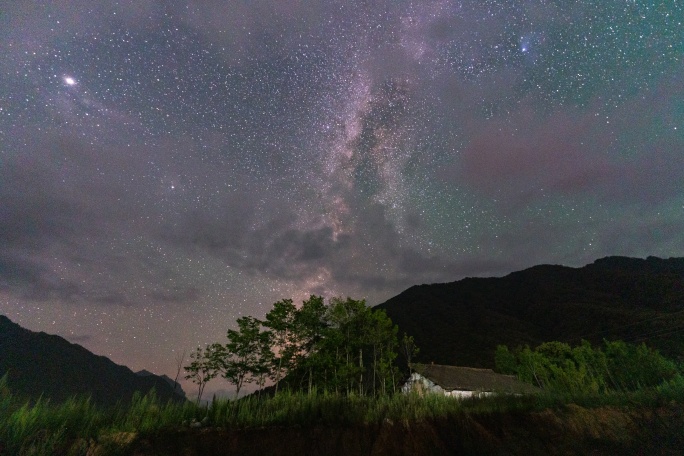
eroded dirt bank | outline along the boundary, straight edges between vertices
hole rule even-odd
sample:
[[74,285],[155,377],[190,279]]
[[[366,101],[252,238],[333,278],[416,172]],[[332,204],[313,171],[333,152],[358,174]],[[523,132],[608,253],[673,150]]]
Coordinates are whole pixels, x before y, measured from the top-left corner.
[[653,410],[629,410],[611,408],[587,409],[571,405],[562,410],[535,412],[475,414],[462,415],[451,419],[417,423],[385,423],[373,426],[337,428],[325,427],[301,428],[296,427],[256,429],[234,431],[214,429],[168,431],[143,438],[137,438],[127,453],[140,456],[163,455],[196,456],[229,455],[408,455],[568,455],[585,454],[604,455],[627,454],[680,455],[684,453],[684,408],[680,403]]

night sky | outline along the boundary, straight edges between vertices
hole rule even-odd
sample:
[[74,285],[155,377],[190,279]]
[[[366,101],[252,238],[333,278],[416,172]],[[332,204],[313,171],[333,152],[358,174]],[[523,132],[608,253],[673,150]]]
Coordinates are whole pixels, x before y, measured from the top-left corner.
[[352,296],[376,305],[415,284],[452,281],[468,276],[501,275],[542,262],[580,266],[606,255],[684,257],[684,5],[681,1],[447,0],[216,0],[0,1],[0,312],[25,327],[60,335],[118,363],[174,377],[176,352],[225,339],[225,332],[241,314],[262,317],[279,298],[301,300],[311,294]]

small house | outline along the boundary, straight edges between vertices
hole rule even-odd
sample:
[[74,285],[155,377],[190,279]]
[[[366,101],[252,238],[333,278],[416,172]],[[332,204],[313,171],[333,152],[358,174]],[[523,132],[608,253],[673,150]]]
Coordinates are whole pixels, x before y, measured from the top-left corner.
[[499,374],[490,369],[473,368],[431,364],[427,365],[412,365],[413,372],[401,389],[405,393],[412,391],[435,393],[458,398],[480,397],[496,394],[530,394],[540,391],[535,386],[519,381],[515,376]]

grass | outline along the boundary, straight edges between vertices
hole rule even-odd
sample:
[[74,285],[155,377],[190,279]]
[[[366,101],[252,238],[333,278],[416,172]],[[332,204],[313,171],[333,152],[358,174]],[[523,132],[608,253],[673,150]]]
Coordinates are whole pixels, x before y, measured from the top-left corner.
[[312,395],[300,393],[283,392],[272,398],[247,397],[237,401],[217,400],[206,406],[198,406],[191,402],[181,403],[161,403],[153,393],[146,396],[136,395],[131,403],[108,409],[97,408],[88,398],[74,398],[60,404],[41,399],[32,403],[19,401],[6,387],[4,380],[0,380],[0,455],[86,454],[89,447],[96,444],[107,449],[106,454],[113,454],[124,449],[134,436],[154,433],[162,430],[183,428],[193,421],[208,420],[208,426],[235,429],[287,426],[307,427],[317,425],[332,426],[377,425],[384,422],[407,423],[430,420],[461,417],[468,414],[487,414],[517,411],[531,411],[564,407],[571,403],[590,408],[605,406],[628,407],[655,407],[673,402],[684,403],[684,378],[680,376],[657,388],[628,393],[618,393],[568,396],[546,393],[533,396],[500,396],[461,400],[435,395],[420,396],[416,394],[373,398],[356,396],[346,397],[323,393]]

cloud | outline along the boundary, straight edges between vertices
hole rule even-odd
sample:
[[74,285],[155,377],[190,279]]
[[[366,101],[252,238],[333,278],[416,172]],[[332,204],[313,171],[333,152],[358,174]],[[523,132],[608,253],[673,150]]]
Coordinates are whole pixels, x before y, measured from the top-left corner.
[[401,252],[399,263],[399,268],[410,277],[420,277],[424,280],[438,280],[451,281],[458,277],[468,276],[495,275],[505,271],[511,270],[512,262],[485,258],[471,257],[467,257],[457,260],[449,260],[438,255],[425,255],[413,249],[407,249]]
[[680,248],[682,233],[684,233],[684,220],[671,219],[667,213],[660,217],[647,216],[640,220],[619,220],[614,224],[602,230],[597,240],[597,244],[601,246],[603,255],[622,255],[629,256],[636,252],[664,257],[670,256]]
[[[145,282],[145,289],[141,291],[137,291],[133,292],[129,290],[124,292],[115,291],[110,287],[103,292],[96,290],[89,290],[88,294],[83,294],[83,300],[104,306],[133,307],[139,305],[147,305],[151,303],[168,305],[169,304],[180,304],[196,302],[203,294],[201,290],[195,287],[189,286],[173,286],[164,288],[158,281],[148,278]],[[121,274],[117,277],[117,281],[123,279],[131,279],[127,274]]]
[[86,334],[82,335],[75,335],[67,336],[67,338],[70,342],[81,345],[83,344],[87,344],[89,343],[94,339],[92,335],[89,335]]
[[197,300],[202,294],[198,288],[192,287],[180,287],[176,286],[168,290],[154,291],[149,293],[148,296],[155,301],[165,303],[185,303]]
[[204,212],[196,211],[184,218],[177,228],[159,234],[170,244],[177,247],[195,247],[239,269],[285,279],[302,279],[311,274],[332,258],[348,244],[348,238],[344,236],[334,238],[332,227],[324,226],[320,228],[302,229],[296,227],[294,218],[290,216],[272,219],[257,228],[252,225],[253,219],[246,214],[241,218],[240,208],[248,209],[250,205],[243,199],[239,205],[222,207],[223,217],[216,217]]
[[55,299],[67,302],[72,302],[82,294],[82,290],[77,283],[60,277],[41,264],[26,258],[13,257],[6,253],[0,254],[0,290],[8,291],[30,301],[46,301]]
[[124,294],[119,292],[109,292],[105,294],[99,294],[90,298],[89,300],[97,304],[108,306],[117,306],[128,307],[132,305],[132,303],[128,297]]
[[528,109],[518,113],[515,121],[490,121],[477,127],[459,159],[457,173],[460,178],[479,191],[494,194],[525,194],[543,189],[554,192],[571,193],[587,191],[612,174],[615,165],[599,152],[601,148],[607,146],[609,140],[596,124],[595,116],[563,112],[558,112],[545,118]]
[[[94,147],[68,135],[34,134],[30,136],[14,138],[25,144],[12,155],[5,156],[0,173],[0,287],[26,299],[36,301],[57,300],[65,302],[86,301],[103,305],[130,305],[140,301],[139,293],[123,286],[132,277],[146,277],[146,266],[136,252],[122,257],[122,251],[112,247],[130,241],[129,236],[148,234],[152,223],[160,218],[153,202],[157,183],[136,178],[146,174],[144,164],[134,156],[129,158],[116,149]],[[167,302],[197,298],[192,290],[179,288],[166,290],[162,287],[157,299]]]
[[38,249],[51,240],[68,240],[74,236],[76,229],[72,222],[81,214],[77,202],[71,200],[63,188],[56,184],[55,176],[51,170],[32,159],[20,160],[7,160],[0,171],[0,179],[3,184],[0,188],[0,245],[4,249],[19,247],[34,250]]
[[325,287],[310,291],[323,293],[329,290],[342,290],[346,293],[384,292],[398,290],[419,282],[449,281],[466,274],[501,273],[511,266],[506,261],[482,260],[472,257],[450,260],[440,256],[426,256],[409,246],[405,246],[393,222],[388,217],[387,210],[383,205],[349,197],[348,201],[352,213],[356,215],[355,222],[347,233],[336,233],[332,226],[325,225],[314,227],[299,226],[300,220],[292,214],[275,217],[258,227],[254,227],[254,218],[247,213],[242,217],[232,215],[240,208],[226,206],[212,214],[202,211],[189,212],[174,228],[169,228],[159,235],[172,247],[190,251],[197,250],[220,260],[230,266],[253,275],[294,282],[303,285],[320,276],[325,276]]
[[[17,0],[12,2],[12,7],[2,11],[1,19],[4,23],[0,30],[0,48],[15,55],[28,54],[35,52],[41,53],[44,48],[62,40],[64,36],[71,36],[74,30],[78,30],[84,35],[88,32],[102,32],[123,24],[129,27],[145,27],[159,20],[163,13],[163,7],[155,0],[124,0],[116,2],[93,2],[86,0],[62,0],[57,4],[38,3],[28,0]],[[0,69],[4,63],[0,60]]]
[[[534,114],[531,108],[519,111],[514,120],[490,121],[471,127],[471,139],[454,162],[439,172],[440,178],[448,182],[466,185],[479,193],[504,202],[514,209],[551,196],[563,197],[590,196],[608,204],[651,203],[662,201],[677,195],[676,183],[684,176],[684,159],[680,152],[684,147],[682,140],[650,141],[638,146],[630,158],[624,153],[616,153],[615,149],[619,143],[614,127],[606,119],[590,109],[584,112],[573,110],[558,111],[546,116]],[[629,131],[630,125],[619,118],[613,118],[614,123],[622,122],[617,131]],[[647,130],[650,126],[642,125],[640,130]]]

